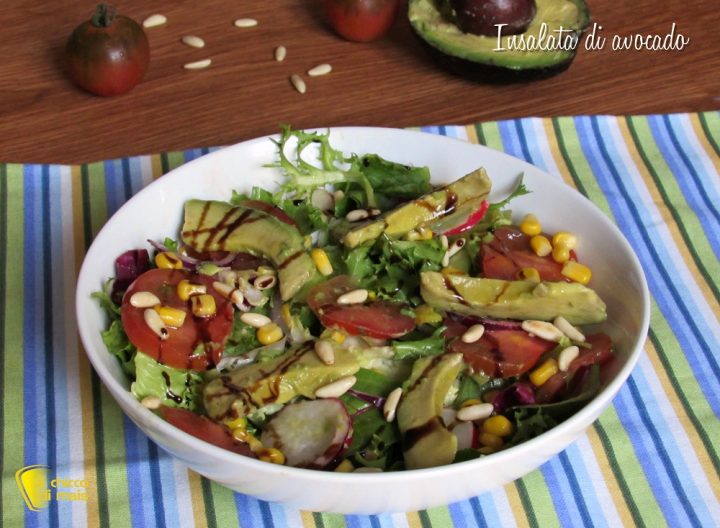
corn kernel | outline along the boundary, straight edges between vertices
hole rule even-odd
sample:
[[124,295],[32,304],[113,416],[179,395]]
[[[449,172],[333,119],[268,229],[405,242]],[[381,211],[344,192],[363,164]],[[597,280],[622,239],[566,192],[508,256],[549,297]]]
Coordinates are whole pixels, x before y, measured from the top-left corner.
[[368,300],[372,301],[376,299],[377,297],[377,293],[374,291],[368,291]]
[[478,450],[481,454],[486,455],[488,455],[493,453],[496,451],[491,447],[487,446],[483,446],[478,449]]
[[324,250],[319,248],[316,248],[311,251],[311,257],[315,265],[320,273],[324,276],[330,276],[333,272],[333,268],[331,263],[327,254]]
[[416,230],[412,230],[405,234],[404,239],[408,241],[416,241],[421,239],[421,234]]
[[509,419],[502,415],[495,415],[490,417],[483,422],[483,432],[491,434],[503,438],[509,436],[513,431],[513,426]]
[[561,244],[557,244],[559,245],[554,246],[552,250],[552,257],[555,262],[562,263],[568,261],[570,256],[570,252],[568,248]]
[[162,320],[164,324],[171,327],[178,328],[182,326],[186,316],[186,312],[183,310],[166,306],[155,306],[154,309],[158,314]]
[[282,306],[281,311],[281,315],[285,324],[289,327],[291,327],[293,323],[293,321],[289,303],[284,303]]
[[159,252],[155,257],[155,263],[158,268],[165,269],[179,269],[183,268],[183,264],[178,255],[172,252]]
[[574,234],[567,232],[563,231],[559,231],[553,235],[552,240],[553,246],[559,245],[563,245],[570,250],[575,249],[577,242],[577,238]]
[[248,432],[245,425],[232,429],[232,435],[235,440],[246,443],[249,443],[249,439],[253,436],[250,432]]
[[531,247],[537,256],[543,257],[549,255],[553,249],[551,244],[548,238],[542,235],[538,235],[531,237],[530,242]]
[[418,306],[415,310],[415,320],[418,325],[425,324],[433,324],[438,323],[442,321],[442,316],[437,312],[431,306],[427,304],[423,304]]
[[263,447],[256,452],[257,458],[263,461],[281,465],[285,464],[285,455],[279,450],[275,448],[269,448]]
[[549,358],[534,370],[529,376],[530,381],[537,387],[541,386],[552,376],[559,371],[557,361],[553,358]]
[[351,461],[347,459],[344,459],[335,469],[334,471],[337,472],[347,473],[352,472],[355,468]]
[[433,238],[434,234],[432,230],[427,228],[422,228],[422,226],[419,230],[421,240],[429,240]]
[[541,282],[541,278],[539,272],[536,268],[532,267],[527,267],[520,270],[517,275],[518,280],[522,280],[529,281],[537,283]]
[[198,317],[209,317],[216,314],[216,305],[214,297],[210,294],[199,294],[201,295],[196,295],[190,298],[191,306],[192,314]]
[[330,338],[338,344],[342,344],[346,339],[346,335],[341,332],[337,331],[333,331],[330,336]]
[[478,438],[480,444],[493,449],[496,450],[502,447],[503,443],[502,438],[497,435],[482,431]]
[[178,283],[177,288],[177,292],[178,296],[181,300],[186,301],[194,295],[207,293],[207,288],[204,284],[200,284],[192,283],[187,279],[183,279]]
[[564,264],[561,273],[572,280],[584,285],[588,284],[592,276],[592,273],[589,267],[575,261],[568,260]]
[[468,407],[474,405],[484,403],[478,399],[469,399],[462,402],[460,406],[460,408]]
[[283,332],[281,328],[275,323],[270,323],[258,329],[256,335],[261,344],[268,345],[276,342],[283,338]]
[[539,235],[542,230],[540,223],[535,215],[531,214],[526,214],[523,218],[521,222],[519,227],[521,232],[528,236],[532,236]]
[[237,429],[243,429],[243,430],[247,428],[247,419],[244,417],[238,417],[226,422],[226,426],[233,432]]

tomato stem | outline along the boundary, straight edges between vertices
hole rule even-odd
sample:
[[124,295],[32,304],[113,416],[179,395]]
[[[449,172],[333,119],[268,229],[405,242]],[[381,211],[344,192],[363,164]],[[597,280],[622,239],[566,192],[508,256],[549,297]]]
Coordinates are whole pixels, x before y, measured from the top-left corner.
[[100,3],[97,7],[91,19],[92,24],[97,27],[107,28],[111,25],[116,15],[116,8],[105,3]]

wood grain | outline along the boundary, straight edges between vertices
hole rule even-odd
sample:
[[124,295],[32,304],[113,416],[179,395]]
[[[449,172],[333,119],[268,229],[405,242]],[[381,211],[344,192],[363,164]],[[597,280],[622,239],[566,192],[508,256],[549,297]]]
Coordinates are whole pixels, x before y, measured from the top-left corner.
[[[167,25],[147,30],[153,55],[146,79],[129,94],[112,98],[94,97],[75,88],[64,75],[62,57],[65,40],[74,27],[91,14],[95,3],[64,0],[44,3],[21,0],[0,2],[0,57],[0,162],[39,162],[74,163],[195,147],[229,144],[277,131],[279,122],[298,127],[361,125],[401,127],[435,124],[461,124],[518,117],[582,114],[642,114],[720,109],[720,17],[715,0],[639,0],[632,2],[588,0],[594,20],[603,26],[602,35],[667,34],[672,24],[692,41],[683,52],[639,51],[582,50],[569,70],[549,80],[504,86],[481,84],[453,76],[437,66],[414,37],[405,16],[400,16],[390,35],[369,44],[349,43],[335,36],[323,20],[321,0],[258,0],[253,2],[129,0],[116,3],[120,11],[140,21],[155,12],[167,15]],[[334,71],[326,77],[308,78],[304,71],[323,61],[333,64]],[[186,33],[199,35],[207,41],[205,49],[193,49],[179,43]],[[294,73],[303,74],[307,83],[307,94],[295,93],[287,78]],[[203,71],[185,71],[183,63],[210,57],[214,65]],[[256,28],[237,29],[232,22],[243,16],[260,20]],[[282,44],[289,50],[284,63],[273,61],[273,48]]]

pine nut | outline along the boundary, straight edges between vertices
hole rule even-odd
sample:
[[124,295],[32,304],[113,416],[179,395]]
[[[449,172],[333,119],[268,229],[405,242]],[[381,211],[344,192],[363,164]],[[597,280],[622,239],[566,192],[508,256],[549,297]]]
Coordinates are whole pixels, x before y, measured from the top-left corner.
[[345,194],[342,190],[337,190],[333,192],[333,196],[336,201],[338,201],[344,198]]
[[463,407],[457,411],[456,418],[461,421],[474,421],[484,419],[490,416],[494,410],[494,406],[490,403],[480,403]]
[[451,244],[447,251],[448,254],[448,258],[450,258],[456,254],[465,246],[466,241],[463,237],[456,240]]
[[203,69],[209,67],[212,63],[212,59],[205,59],[184,64],[184,69],[191,70],[196,70]]
[[231,285],[216,280],[213,284],[213,288],[219,293],[223,296],[231,300],[234,304],[239,305],[243,304],[244,297],[241,291]]
[[388,395],[385,401],[383,408],[383,414],[387,422],[391,422],[395,419],[397,407],[398,407],[400,399],[402,395],[402,387],[398,387],[391,391]]
[[534,320],[524,320],[521,325],[522,329],[531,334],[547,341],[559,342],[564,336],[563,332],[551,323],[550,322]]
[[150,292],[146,291],[140,291],[135,293],[131,296],[129,301],[132,306],[138,308],[148,308],[153,307],[160,304],[159,298],[154,294]]
[[368,212],[369,217],[376,217],[382,214],[382,212],[381,210],[376,208],[371,208],[373,209],[369,209]]
[[483,335],[486,328],[481,324],[475,324],[470,327],[463,333],[461,337],[461,341],[465,343],[473,343],[479,340]]
[[315,342],[314,348],[315,352],[319,358],[324,364],[329,365],[333,365],[335,362],[335,357],[334,348],[331,342],[325,339],[320,339]]
[[155,309],[151,308],[145,309],[143,314],[144,320],[147,325],[161,340],[165,340],[169,337],[169,333],[167,328],[165,324],[162,320],[160,316]]
[[274,55],[275,59],[277,62],[281,62],[286,58],[287,52],[285,46],[279,46],[275,48]]
[[346,220],[350,222],[356,222],[362,220],[367,219],[369,215],[368,211],[364,209],[358,209],[350,211],[346,215]]
[[357,304],[363,303],[367,300],[369,291],[365,289],[356,289],[341,295],[337,299],[337,303],[342,305]]
[[193,35],[186,35],[181,38],[181,42],[186,45],[195,48],[202,48],[206,45],[203,39],[197,36]]
[[349,390],[356,382],[357,380],[355,376],[351,375],[352,376],[346,376],[319,388],[315,392],[315,396],[318,398],[335,398],[339,397]]
[[261,276],[256,278],[253,282],[253,286],[259,290],[265,290],[273,287],[277,282],[277,278],[273,275],[267,275]]
[[234,21],[234,23],[235,27],[242,28],[247,28],[254,27],[258,25],[258,21],[256,19],[250,18],[241,18]]
[[325,64],[320,64],[308,70],[307,74],[312,77],[322,76],[328,74],[333,70],[330,64],[324,63]]
[[153,14],[145,19],[142,24],[144,28],[150,28],[159,26],[164,24],[167,22],[167,18],[161,14]]
[[441,261],[441,266],[444,268],[449,266],[449,259],[450,261],[449,251],[446,251],[443,256],[442,260]]
[[566,348],[561,351],[558,357],[558,369],[561,371],[566,372],[573,360],[579,356],[579,347],[573,345]]
[[334,199],[332,194],[326,190],[322,188],[318,188],[313,191],[311,198],[311,204],[322,211],[331,211],[334,207]]
[[441,247],[446,250],[448,249],[449,245],[449,241],[447,236],[445,235],[441,235],[440,237]]
[[161,401],[159,397],[155,396],[147,396],[142,399],[140,403],[146,408],[152,410],[158,409],[161,405]]
[[258,313],[251,312],[247,312],[240,315],[240,320],[244,323],[254,328],[260,328],[272,322],[270,318],[262,314]]
[[585,336],[574,326],[570,323],[562,316],[559,316],[554,319],[553,324],[565,334],[569,338],[574,341],[579,342],[585,342]]
[[292,85],[296,90],[298,92],[302,94],[306,93],[306,85],[302,78],[298,74],[294,74],[290,76],[290,81]]

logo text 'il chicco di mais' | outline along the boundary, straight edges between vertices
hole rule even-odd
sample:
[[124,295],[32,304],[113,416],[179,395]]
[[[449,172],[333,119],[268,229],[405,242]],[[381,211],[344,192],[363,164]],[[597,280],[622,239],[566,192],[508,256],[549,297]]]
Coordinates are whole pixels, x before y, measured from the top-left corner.
[[27,506],[31,511],[39,511],[49,506],[50,500],[67,501],[87,501],[89,481],[82,479],[68,479],[56,477],[48,482],[48,473],[49,467],[44,465],[31,465],[19,469],[15,475],[16,481]]

